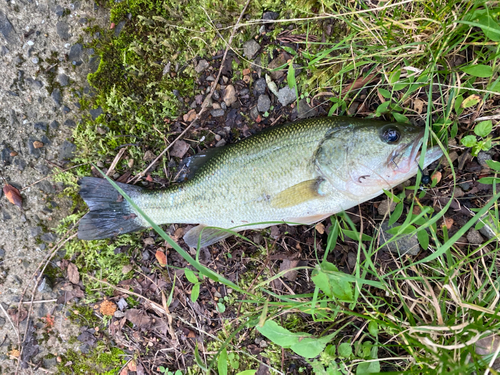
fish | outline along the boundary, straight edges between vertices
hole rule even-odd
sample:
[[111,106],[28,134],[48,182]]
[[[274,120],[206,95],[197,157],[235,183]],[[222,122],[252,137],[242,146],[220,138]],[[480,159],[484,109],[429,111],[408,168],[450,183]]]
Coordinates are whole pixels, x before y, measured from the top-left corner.
[[[171,185],[165,189],[153,190],[121,183],[116,183],[155,224],[198,224],[184,235],[183,240],[189,247],[208,246],[243,230],[265,228],[280,222],[296,225],[310,225],[376,197],[415,175],[419,168],[424,168],[442,156],[442,150],[436,146],[428,148],[423,159],[423,165],[419,167],[420,153],[424,132],[424,128],[409,124],[339,116],[308,119],[273,127],[235,143],[194,156],[189,180]],[[80,181],[80,195],[91,210],[79,222],[78,237],[83,240],[105,239],[151,226],[104,178],[83,177]]]

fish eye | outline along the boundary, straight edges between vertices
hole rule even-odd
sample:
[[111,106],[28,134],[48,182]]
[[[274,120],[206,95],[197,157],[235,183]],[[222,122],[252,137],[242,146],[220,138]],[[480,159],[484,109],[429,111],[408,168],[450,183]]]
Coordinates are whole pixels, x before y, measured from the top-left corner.
[[381,140],[389,144],[394,144],[398,143],[401,138],[401,134],[399,130],[398,129],[393,127],[389,127],[389,128],[384,129],[381,134]]

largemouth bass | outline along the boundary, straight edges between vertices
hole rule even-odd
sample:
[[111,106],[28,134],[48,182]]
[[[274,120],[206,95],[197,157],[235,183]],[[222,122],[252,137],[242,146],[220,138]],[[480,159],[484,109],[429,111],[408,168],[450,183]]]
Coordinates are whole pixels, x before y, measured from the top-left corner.
[[[119,184],[126,194],[157,224],[175,223],[200,224],[186,233],[184,240],[189,247],[207,246],[229,236],[228,232],[206,227],[231,228],[235,231],[266,228],[277,221],[299,224],[313,224],[331,215],[350,208],[375,197],[413,176],[417,173],[424,129],[411,125],[345,117],[327,117],[310,119],[275,127],[231,145],[216,149],[211,157],[199,156],[200,160],[209,159],[200,163],[191,179],[162,190],[147,190],[133,185]],[[86,240],[101,239],[149,227],[147,223],[105,179],[86,177],[81,180],[80,194],[91,210],[80,220],[78,238]],[[424,168],[443,154],[437,146],[426,151]]]

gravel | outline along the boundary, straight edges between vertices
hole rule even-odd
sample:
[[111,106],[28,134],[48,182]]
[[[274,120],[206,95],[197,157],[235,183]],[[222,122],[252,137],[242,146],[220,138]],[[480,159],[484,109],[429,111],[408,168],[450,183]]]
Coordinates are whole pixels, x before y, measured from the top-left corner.
[[407,235],[401,236],[396,240],[389,243],[386,243],[395,236],[389,233],[388,234],[388,230],[400,224],[397,224],[389,227],[387,222],[383,222],[381,228],[380,239],[381,243],[385,243],[382,249],[391,251],[400,255],[410,255],[415,256],[419,254],[420,250],[420,246],[417,237],[416,233],[412,233]]
[[257,107],[258,111],[262,113],[264,113],[266,112],[270,109],[271,105],[271,101],[268,95],[260,95],[258,98]]
[[286,86],[278,91],[278,101],[284,106],[285,106],[292,103],[296,100],[296,94],[295,89],[291,89],[290,87]]
[[244,56],[249,59],[253,59],[256,56],[260,49],[260,45],[254,40],[252,39],[244,43],[243,48],[244,52]]

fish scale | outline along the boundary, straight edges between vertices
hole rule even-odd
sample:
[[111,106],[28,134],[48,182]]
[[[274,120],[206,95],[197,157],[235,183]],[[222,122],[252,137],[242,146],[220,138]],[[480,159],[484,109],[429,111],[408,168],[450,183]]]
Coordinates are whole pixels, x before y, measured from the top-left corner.
[[[118,184],[141,210],[157,224],[174,223],[199,224],[185,235],[184,240],[190,246],[196,246],[199,239],[203,247],[231,235],[226,231],[221,232],[207,227],[233,228],[237,230],[264,228],[277,221],[309,224],[370,199],[416,174],[417,170],[417,152],[421,144],[424,129],[411,125],[345,117],[326,117],[304,120],[272,128],[234,144],[215,150],[213,156],[195,168],[194,176],[189,180],[162,190],[147,190],[124,184]],[[80,194],[92,210],[80,222],[79,237],[85,239],[104,238],[148,227],[148,223],[103,179],[83,178]],[[435,146],[426,153],[423,167],[440,157],[442,152]]]

